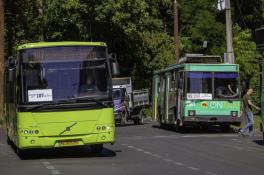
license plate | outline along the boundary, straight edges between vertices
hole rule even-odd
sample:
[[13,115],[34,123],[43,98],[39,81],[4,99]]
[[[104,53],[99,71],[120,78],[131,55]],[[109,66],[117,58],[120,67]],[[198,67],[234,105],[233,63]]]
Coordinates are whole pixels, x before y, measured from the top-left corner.
[[59,145],[62,146],[66,146],[79,145],[80,141],[78,140],[61,140],[63,141],[58,141]]

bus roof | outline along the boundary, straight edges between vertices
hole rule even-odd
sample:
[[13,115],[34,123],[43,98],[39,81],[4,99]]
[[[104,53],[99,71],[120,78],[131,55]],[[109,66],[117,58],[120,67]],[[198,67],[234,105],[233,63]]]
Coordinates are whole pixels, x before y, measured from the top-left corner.
[[164,69],[159,70],[154,72],[154,74],[160,74],[172,71],[173,70],[193,71],[202,71],[207,72],[205,71],[212,72],[239,72],[239,65],[237,64],[207,64],[193,63],[189,64],[190,63],[186,64],[175,64],[171,65],[168,67]]
[[81,42],[69,41],[65,41],[63,42],[43,42],[29,43],[18,46],[18,50],[29,49],[35,48],[48,47],[65,46],[105,46],[106,48],[106,43],[102,42]]

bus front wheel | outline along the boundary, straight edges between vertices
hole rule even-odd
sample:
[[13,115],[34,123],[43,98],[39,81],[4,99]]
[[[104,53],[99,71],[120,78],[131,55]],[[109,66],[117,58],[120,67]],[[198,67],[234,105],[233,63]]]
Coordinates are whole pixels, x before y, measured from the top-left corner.
[[91,150],[92,153],[95,154],[100,154],[102,152],[103,148],[103,144],[99,144],[95,145],[92,145],[90,146]]
[[9,136],[7,134],[7,139],[6,140],[8,145],[12,145],[12,142]]

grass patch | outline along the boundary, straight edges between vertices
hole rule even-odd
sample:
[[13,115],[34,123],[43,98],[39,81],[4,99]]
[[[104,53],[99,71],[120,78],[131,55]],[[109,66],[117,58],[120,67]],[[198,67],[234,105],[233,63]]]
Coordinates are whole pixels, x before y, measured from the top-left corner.
[[144,113],[145,113],[147,118],[151,118],[152,114],[151,113],[151,107],[147,108],[144,109]]
[[254,129],[260,129],[260,123],[262,123],[262,120],[260,115],[255,115],[254,118]]
[[[260,130],[260,123],[262,123],[262,120],[260,114],[254,114],[254,121],[253,128],[256,129]],[[242,122],[240,126],[234,126],[232,125],[233,128],[238,128],[236,129],[240,128],[243,128],[247,123],[246,124],[246,119],[244,115],[242,118]]]

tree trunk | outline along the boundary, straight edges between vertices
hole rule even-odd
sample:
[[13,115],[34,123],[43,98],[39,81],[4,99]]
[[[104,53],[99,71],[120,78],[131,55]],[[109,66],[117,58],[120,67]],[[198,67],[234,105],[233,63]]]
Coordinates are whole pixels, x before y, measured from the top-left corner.
[[4,0],[0,0],[0,120],[3,119],[4,103],[3,105],[4,93],[4,45],[5,47],[4,38],[4,32],[5,34],[4,27]]

